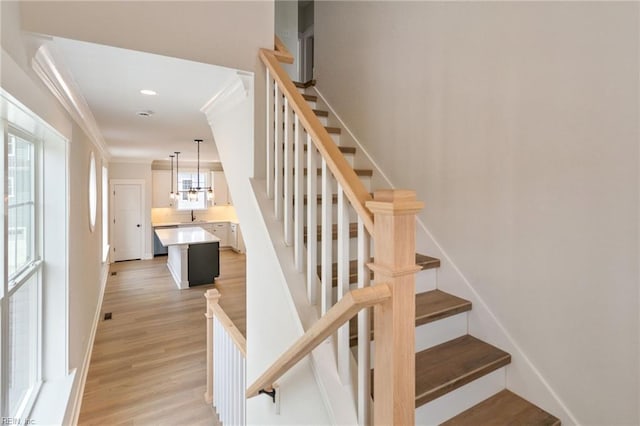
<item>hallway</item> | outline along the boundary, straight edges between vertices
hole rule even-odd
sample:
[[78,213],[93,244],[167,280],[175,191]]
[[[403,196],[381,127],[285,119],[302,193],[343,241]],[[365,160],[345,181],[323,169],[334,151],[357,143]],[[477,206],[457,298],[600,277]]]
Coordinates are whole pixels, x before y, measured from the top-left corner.
[[[98,326],[79,419],[80,425],[154,425],[167,424],[216,425],[214,410],[204,402],[205,382],[206,325],[204,315],[206,303],[202,294],[214,285],[205,285],[180,291],[176,287],[166,265],[166,256],[150,260],[112,263],[101,310],[101,320]],[[241,331],[246,334],[245,255],[224,250],[220,252],[221,274],[214,286],[222,293],[220,304]],[[112,319],[104,321],[104,315],[107,311],[112,313]]]

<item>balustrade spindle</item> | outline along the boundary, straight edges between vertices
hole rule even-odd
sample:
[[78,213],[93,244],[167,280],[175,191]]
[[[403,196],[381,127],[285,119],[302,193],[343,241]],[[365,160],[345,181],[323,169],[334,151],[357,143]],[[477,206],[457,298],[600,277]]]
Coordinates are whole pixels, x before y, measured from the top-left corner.
[[275,110],[274,151],[275,152],[274,159],[274,211],[275,215],[278,220],[282,219],[283,211],[283,146],[284,141],[283,134],[283,127],[284,123],[283,118],[283,96],[277,84],[275,86]]
[[284,234],[285,244],[289,246],[293,244],[293,112],[287,98],[285,98],[284,125]]
[[322,219],[321,224],[321,276],[322,288],[321,315],[325,315],[332,305],[332,243],[332,203],[333,197],[330,172],[326,162],[323,158],[322,163],[322,194],[321,215]]
[[[349,290],[349,246],[350,236],[349,213],[348,211],[349,203],[341,185],[338,184],[337,195],[337,199],[338,203],[337,208],[337,266],[337,301],[341,300]],[[338,329],[337,337],[338,371],[343,384],[351,383],[350,366],[350,360],[351,354],[349,340],[349,322]]]
[[275,153],[274,149],[274,110],[275,106],[274,101],[274,81],[271,77],[270,72],[267,68],[266,73],[266,179],[267,195],[269,199],[273,199],[274,183],[274,157]]
[[[304,266],[304,246],[303,242],[304,212],[303,194],[304,176],[304,166],[303,161],[304,157],[304,132],[301,123],[296,115],[294,123],[295,128],[294,131],[295,136],[294,141],[294,236],[294,249],[295,263],[297,271],[303,272]],[[308,168],[309,172],[307,175],[316,174],[316,169]],[[312,146],[307,146],[307,150],[312,150]]]
[[[371,422],[371,394],[370,341],[371,332],[370,327],[370,309],[364,309],[359,312],[357,317],[358,327],[358,353],[357,357],[358,361],[358,420],[360,426],[368,426]],[[370,237],[361,218],[358,216],[357,229],[358,237],[357,244],[357,287],[362,288],[370,286],[370,271],[367,264],[370,260]]]
[[[316,305],[317,275],[317,173],[307,173],[307,242],[306,246],[307,252],[307,269],[306,273],[307,281],[307,293],[309,302],[313,305]],[[307,133],[307,170],[317,170],[316,150],[311,140],[311,136]]]

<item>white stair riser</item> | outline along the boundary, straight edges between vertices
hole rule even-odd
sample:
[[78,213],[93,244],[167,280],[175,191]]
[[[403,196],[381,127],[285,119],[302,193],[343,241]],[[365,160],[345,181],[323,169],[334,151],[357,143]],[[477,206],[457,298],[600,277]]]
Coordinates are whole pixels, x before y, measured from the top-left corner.
[[468,331],[468,314],[465,312],[422,325],[416,328],[415,342],[416,344],[416,352],[421,351],[446,342],[462,336],[466,335]]
[[493,395],[505,388],[505,366],[491,373],[475,380],[426,404],[416,408],[415,419],[415,425],[437,425],[449,419]]
[[433,290],[437,289],[437,268],[423,270],[416,274],[416,294],[422,293]]
[[[467,313],[465,312],[447,318],[421,325],[416,327],[415,346],[416,352],[422,351],[462,336],[467,334]],[[371,341],[371,366],[374,362],[375,343]]]

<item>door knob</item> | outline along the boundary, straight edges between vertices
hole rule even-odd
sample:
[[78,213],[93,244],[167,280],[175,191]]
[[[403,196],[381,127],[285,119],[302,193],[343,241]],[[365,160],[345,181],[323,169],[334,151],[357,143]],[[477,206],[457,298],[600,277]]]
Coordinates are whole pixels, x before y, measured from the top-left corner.
[[136,225],[138,228],[142,226],[139,224]]

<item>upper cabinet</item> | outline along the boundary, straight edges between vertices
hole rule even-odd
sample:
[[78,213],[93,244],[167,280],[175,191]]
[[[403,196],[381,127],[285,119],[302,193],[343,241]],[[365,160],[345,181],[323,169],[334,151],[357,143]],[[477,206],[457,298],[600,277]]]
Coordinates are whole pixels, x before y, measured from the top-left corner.
[[232,204],[231,198],[229,193],[226,178],[223,171],[214,171],[211,172],[212,178],[212,183],[214,196],[213,206],[224,206]]
[[172,207],[172,202],[169,196],[171,189],[171,172],[168,170],[152,170],[152,208]]

